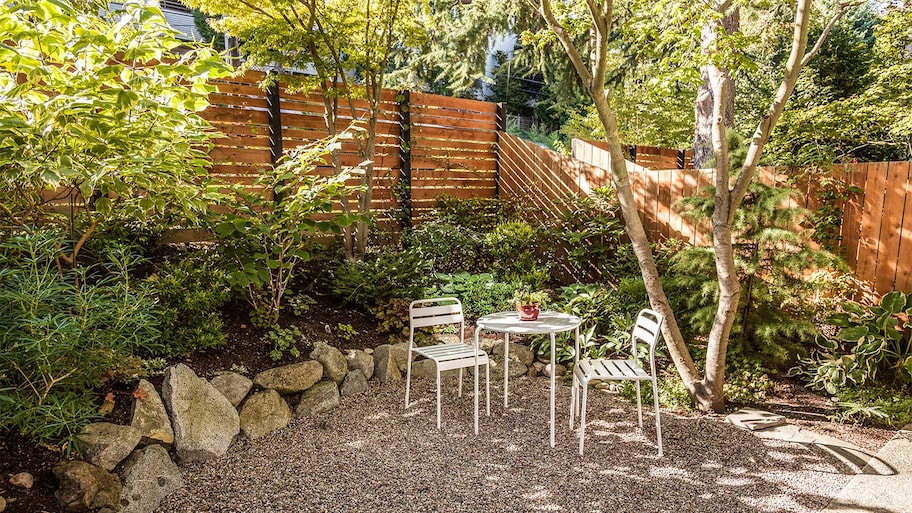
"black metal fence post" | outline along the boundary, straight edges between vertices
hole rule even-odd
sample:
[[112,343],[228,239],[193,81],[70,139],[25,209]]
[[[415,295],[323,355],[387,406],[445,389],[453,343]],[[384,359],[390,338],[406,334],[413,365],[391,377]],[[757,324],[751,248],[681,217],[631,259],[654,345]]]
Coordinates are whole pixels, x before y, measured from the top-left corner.
[[411,129],[410,106],[410,90],[400,90],[397,96],[397,104],[399,116],[399,127],[400,131],[399,144],[400,168],[398,190],[398,196],[400,207],[400,222],[403,229],[411,228],[412,224],[412,209],[411,186],[412,182],[411,163]]
[[495,165],[495,175],[494,179],[495,189],[495,198],[500,198],[500,170],[501,166],[500,162],[501,156],[501,143],[500,145],[501,134],[506,132],[506,115],[507,115],[505,103],[501,102],[497,103],[496,118],[497,143]]
[[[268,111],[270,159],[272,167],[276,167],[283,154],[282,127],[279,87],[277,83],[268,86],[266,90],[266,96]],[[279,202],[281,199],[280,194],[274,192],[274,201]]]

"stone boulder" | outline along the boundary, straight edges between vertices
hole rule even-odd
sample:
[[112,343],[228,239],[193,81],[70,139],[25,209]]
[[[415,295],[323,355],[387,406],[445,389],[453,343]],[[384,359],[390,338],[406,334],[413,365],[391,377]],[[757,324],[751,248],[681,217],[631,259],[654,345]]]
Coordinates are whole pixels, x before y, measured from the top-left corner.
[[133,451],[140,442],[142,435],[140,431],[132,426],[120,425],[104,422],[87,425],[78,436],[85,446],[85,460],[92,464],[111,471]]
[[122,487],[117,476],[99,467],[83,461],[68,461],[53,467],[53,473],[59,484],[59,489],[55,492],[55,496],[62,505],[69,511],[87,511],[106,507],[118,512],[120,506]]
[[273,389],[282,394],[291,394],[306,390],[322,379],[323,373],[323,365],[316,361],[309,360],[301,362],[262,371],[254,377],[254,383],[258,386],[265,389]]
[[362,373],[356,370],[349,373],[345,378],[340,386],[340,395],[344,397],[355,395],[365,392],[369,389],[368,381]]
[[165,403],[171,414],[174,429],[176,453],[181,460],[187,462],[203,461],[224,455],[240,429],[238,412],[229,400],[206,380],[199,377],[185,365],[178,364],[171,367],[166,371],[163,387]]
[[21,488],[28,489],[32,488],[34,484],[34,477],[28,472],[20,472],[10,477],[9,481],[10,485]]
[[359,350],[349,350],[346,356],[349,371],[359,370],[368,381],[372,378],[374,373],[374,360],[372,356],[365,351]]
[[381,382],[401,381],[402,375],[395,361],[393,354],[392,346],[385,344],[376,347],[373,354],[374,364],[374,373],[377,379]]
[[3,496],[0,496],[0,513],[1,513],[5,510],[7,506],[7,502]]
[[220,392],[236,407],[241,403],[250,391],[253,385],[253,381],[246,377],[235,372],[223,372],[218,374],[210,380],[210,383]]
[[[535,360],[533,351],[528,346],[511,342],[509,344],[509,355],[510,359],[521,363],[526,367],[531,366]],[[500,343],[493,348],[493,355],[504,356],[504,344]]]
[[313,350],[310,354],[310,358],[321,363],[323,367],[323,376],[333,380],[337,384],[341,383],[348,373],[348,363],[344,355],[336,348],[324,342],[316,342]]
[[260,437],[287,426],[292,417],[292,411],[286,402],[279,393],[272,389],[266,389],[250,396],[240,410],[240,426],[242,431],[247,437],[252,439]]
[[169,457],[167,450],[158,445],[150,445],[137,451],[126,460],[122,471],[123,485],[121,496],[122,513],[152,513],[156,511],[163,499],[184,486],[184,482],[177,466]]
[[[411,373],[413,378],[424,378],[436,380],[436,365],[434,361],[429,359],[420,359],[422,360],[417,360],[412,363]],[[458,377],[458,369],[451,369],[441,373],[442,378]]]
[[[562,364],[557,363],[554,368],[554,373],[555,377],[561,377],[567,373],[567,367]],[[549,362],[544,368],[544,374],[549,377],[550,377],[552,373],[551,369],[551,365]]]
[[295,411],[295,415],[299,417],[311,417],[318,414],[332,410],[340,404],[340,397],[337,385],[332,381],[321,381],[303,393]]
[[408,346],[408,342],[399,342],[401,343],[392,344],[390,350],[393,358],[400,372],[406,372],[407,360],[409,355]]
[[169,449],[174,441],[174,435],[170,419],[160,395],[152,384],[143,379],[138,384],[133,405],[131,426],[139,430],[142,437],[141,444],[160,444]]

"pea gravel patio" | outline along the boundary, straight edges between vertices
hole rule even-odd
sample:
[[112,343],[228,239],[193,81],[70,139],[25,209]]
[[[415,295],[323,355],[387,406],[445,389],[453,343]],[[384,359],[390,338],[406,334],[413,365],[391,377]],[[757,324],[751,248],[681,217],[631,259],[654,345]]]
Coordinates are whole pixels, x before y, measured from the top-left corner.
[[341,407],[312,419],[296,419],[285,429],[253,441],[244,440],[232,447],[227,456],[201,464],[181,467],[187,486],[164,501],[161,512],[299,512],[505,511],[612,512],[619,511],[696,512],[809,512],[822,510],[852,477],[850,470],[826,454],[792,443],[761,439],[712,417],[681,417],[663,412],[665,458],[657,458],[650,415],[645,417],[646,435],[636,433],[636,407],[611,393],[591,393],[585,459],[577,457],[577,438],[568,428],[569,387],[558,388],[557,447],[548,448],[548,380],[539,377],[511,380],[511,407],[504,412],[496,379],[492,381],[492,417],[481,416],[480,435],[473,436],[471,385],[463,398],[456,398],[454,382],[445,383],[443,430],[435,429],[433,382],[424,379],[413,383],[413,394],[420,401],[405,412],[402,407],[404,383],[373,384],[367,394],[343,398]]

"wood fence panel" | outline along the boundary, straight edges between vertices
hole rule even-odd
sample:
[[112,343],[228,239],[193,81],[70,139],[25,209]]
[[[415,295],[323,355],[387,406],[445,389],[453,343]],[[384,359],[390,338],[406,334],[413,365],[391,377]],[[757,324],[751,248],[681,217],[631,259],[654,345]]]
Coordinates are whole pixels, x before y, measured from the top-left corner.
[[865,198],[864,187],[867,178],[868,164],[860,164],[852,167],[849,173],[847,184],[861,191],[860,193],[852,194],[846,199],[844,212],[840,232],[841,242],[846,250],[846,262],[852,270],[857,269],[860,240],[861,226]]
[[897,267],[894,285],[893,289],[908,292],[912,292],[912,255],[912,221],[912,162],[907,162],[909,177],[906,183],[905,188],[901,193],[904,197],[903,217],[900,226],[895,228],[900,232],[900,243],[896,260],[898,264]]
[[909,178],[909,162],[891,162],[887,164],[884,197],[884,204],[878,248],[876,256],[876,269],[873,281],[873,290],[879,295],[889,292],[896,282],[897,270],[897,264],[901,261],[900,246],[906,195]]
[[887,163],[869,163],[864,190],[866,191],[864,200],[862,221],[859,238],[859,257],[858,264],[855,270],[856,277],[866,283],[866,289],[864,293],[874,293],[873,284],[877,265],[876,258],[878,250],[884,203],[884,192],[887,170]]

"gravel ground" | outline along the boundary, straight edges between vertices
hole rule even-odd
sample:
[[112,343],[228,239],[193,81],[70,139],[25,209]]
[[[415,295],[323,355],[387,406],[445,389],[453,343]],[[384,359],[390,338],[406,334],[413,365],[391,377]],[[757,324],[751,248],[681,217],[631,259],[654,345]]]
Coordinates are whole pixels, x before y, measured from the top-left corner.
[[372,384],[370,393],[344,399],[340,408],[312,419],[296,419],[285,429],[254,441],[241,440],[224,457],[202,464],[182,467],[186,488],[167,498],[160,512],[293,512],[512,511],[613,512],[617,511],[696,512],[808,512],[821,510],[850,480],[850,471],[827,455],[796,444],[762,440],[712,417],[683,417],[662,413],[665,457],[657,458],[652,415],[645,414],[646,434],[636,433],[636,407],[610,393],[590,392],[585,458],[577,457],[577,437],[568,429],[569,387],[559,387],[557,399],[557,447],[548,447],[548,381],[540,377],[511,380],[511,407],[505,412],[497,379],[492,381],[492,416],[484,417],[483,400],[480,435],[473,435],[471,393],[456,398],[454,383],[444,384],[443,430],[436,430],[433,383],[420,380],[413,383],[413,397],[419,400],[407,412],[402,409],[404,383]]

